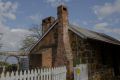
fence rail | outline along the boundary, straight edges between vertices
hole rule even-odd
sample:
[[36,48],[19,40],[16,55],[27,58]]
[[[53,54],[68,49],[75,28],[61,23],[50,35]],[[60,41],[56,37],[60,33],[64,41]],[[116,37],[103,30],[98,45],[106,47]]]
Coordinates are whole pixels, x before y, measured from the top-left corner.
[[18,72],[19,71],[13,72],[9,72],[5,73],[3,72],[0,77],[0,80],[66,80],[66,67],[58,67],[54,68],[50,68],[38,69],[27,70]]

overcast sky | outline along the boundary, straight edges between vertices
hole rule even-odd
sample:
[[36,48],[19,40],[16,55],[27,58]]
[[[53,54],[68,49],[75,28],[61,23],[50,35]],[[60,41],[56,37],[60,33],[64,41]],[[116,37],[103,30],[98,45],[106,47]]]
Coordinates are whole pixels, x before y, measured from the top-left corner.
[[48,16],[52,16],[56,17],[56,8],[59,4],[63,3],[67,5],[65,6],[68,6],[69,14],[69,21],[73,24],[78,25],[81,27],[104,33],[105,33],[114,37],[120,40],[120,0],[0,0],[0,33],[4,33],[2,40],[3,45],[2,50],[9,51],[14,51],[19,50],[19,49],[21,46],[22,40],[28,35],[32,33],[26,30],[32,26],[32,24],[41,24],[41,20],[46,17]]

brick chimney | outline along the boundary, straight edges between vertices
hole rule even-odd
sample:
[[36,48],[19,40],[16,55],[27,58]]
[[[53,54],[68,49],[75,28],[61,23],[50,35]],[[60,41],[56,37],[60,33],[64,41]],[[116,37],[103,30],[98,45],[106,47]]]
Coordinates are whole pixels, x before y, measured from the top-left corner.
[[57,46],[58,44],[57,50],[57,54],[58,58],[57,56],[56,61],[58,63],[54,64],[57,66],[58,65],[62,65],[60,66],[65,65],[67,66],[67,69],[69,73],[66,75],[70,78],[67,80],[71,80],[72,79],[73,65],[73,59],[71,47],[70,42],[68,30],[68,25],[69,27],[68,23],[69,25],[68,16],[68,11],[66,6],[62,5],[60,5],[59,7],[58,5],[57,11],[58,23],[58,27],[57,25],[58,29],[58,42]]
[[49,29],[51,25],[55,20],[55,18],[51,16],[49,17],[48,17],[42,20],[42,34],[43,34]]
[[66,6],[62,5],[58,6],[57,10],[57,14],[60,25],[63,26],[68,25],[68,11]]

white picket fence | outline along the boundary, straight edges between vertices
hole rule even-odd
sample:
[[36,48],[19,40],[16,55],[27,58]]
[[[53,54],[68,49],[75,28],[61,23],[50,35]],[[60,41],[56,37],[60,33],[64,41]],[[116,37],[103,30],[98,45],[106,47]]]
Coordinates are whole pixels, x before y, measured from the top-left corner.
[[25,71],[27,70],[23,71],[19,71],[21,72],[15,71],[17,72],[10,72],[12,73],[8,72],[6,74],[3,72],[0,77],[0,80],[66,80],[66,67],[57,67],[55,68],[51,68],[37,69],[31,70]]

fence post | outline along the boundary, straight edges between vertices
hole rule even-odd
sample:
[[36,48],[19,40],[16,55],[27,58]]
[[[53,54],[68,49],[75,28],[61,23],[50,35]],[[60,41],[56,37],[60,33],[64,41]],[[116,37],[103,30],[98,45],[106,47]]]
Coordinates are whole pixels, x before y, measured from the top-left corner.
[[30,77],[31,75],[31,80],[35,80],[33,78],[34,76],[33,69],[32,68],[31,73]]
[[28,70],[27,73],[27,80],[31,79],[30,78],[30,70]]
[[41,79],[39,80],[43,80],[43,71],[44,70],[40,69],[41,74],[40,77]]
[[37,70],[35,68],[34,73],[34,80],[38,80],[37,79],[38,74],[37,76]]
[[23,74],[23,79],[26,80],[27,76],[27,74],[26,69]]
[[22,72],[21,70],[20,72],[19,79],[22,80],[23,79]]
[[48,77],[49,79],[47,80],[51,80],[52,76],[51,78],[52,74],[52,71],[49,67],[48,70],[49,74],[48,72]]
[[14,80],[15,78],[13,71],[12,71],[10,75],[10,80]]
[[41,76],[40,69],[37,69],[38,78],[37,76],[38,80],[40,80],[40,74]]
[[5,66],[3,66],[3,72],[5,72]]
[[6,80],[5,77],[5,73],[3,72],[2,71],[1,78],[0,80]]
[[19,78],[18,71],[16,71],[15,74],[15,80],[18,80]]
[[6,79],[8,79],[9,80],[10,78],[9,72],[7,72],[5,78]]

